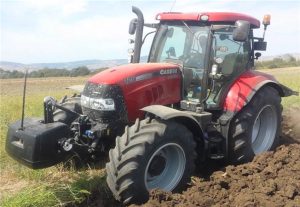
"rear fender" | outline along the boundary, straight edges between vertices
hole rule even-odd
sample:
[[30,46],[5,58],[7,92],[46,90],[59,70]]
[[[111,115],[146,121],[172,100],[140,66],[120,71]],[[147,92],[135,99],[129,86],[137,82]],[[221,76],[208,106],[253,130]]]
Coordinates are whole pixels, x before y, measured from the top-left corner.
[[248,104],[256,93],[263,87],[268,85],[276,89],[281,97],[286,97],[292,95],[297,95],[298,93],[293,91],[287,87],[279,83],[273,76],[258,71],[254,71],[250,70],[252,71],[247,71],[240,76],[233,84],[230,88],[225,99],[223,106],[223,111],[227,113],[231,113],[233,115],[240,111],[242,108]]
[[[221,132],[224,137],[228,137],[229,127],[230,127],[230,123],[234,116],[240,111],[250,102],[257,92],[263,88],[263,87],[268,86],[275,88],[278,92],[281,97],[286,97],[292,95],[298,95],[298,93],[279,83],[273,76],[258,71],[254,71],[250,70],[252,71],[247,71],[242,74],[239,78],[237,78],[230,88],[225,99],[223,106],[223,114],[219,118],[219,122],[221,126]],[[226,139],[226,150],[228,150],[228,139]],[[226,152],[226,156],[229,154]]]
[[160,105],[152,105],[142,108],[141,110],[147,113],[149,113],[159,117],[164,120],[171,120],[179,123],[185,126],[186,127],[193,133],[194,137],[199,138],[204,138],[204,134],[202,128],[196,119],[191,115],[181,111],[168,107]]

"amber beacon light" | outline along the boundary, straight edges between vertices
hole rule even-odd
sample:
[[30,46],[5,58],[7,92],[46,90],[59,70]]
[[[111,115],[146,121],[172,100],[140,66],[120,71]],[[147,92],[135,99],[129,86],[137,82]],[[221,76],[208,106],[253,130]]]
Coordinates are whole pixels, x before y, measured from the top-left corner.
[[264,15],[263,22],[263,23],[265,26],[270,25],[270,23],[271,15],[267,14],[268,15]]

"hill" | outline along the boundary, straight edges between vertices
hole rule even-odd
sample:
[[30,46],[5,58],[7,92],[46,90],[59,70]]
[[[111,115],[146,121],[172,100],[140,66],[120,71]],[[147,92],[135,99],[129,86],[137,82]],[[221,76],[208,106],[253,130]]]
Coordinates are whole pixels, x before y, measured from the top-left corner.
[[115,59],[113,60],[87,60],[75,61],[67,62],[47,63],[40,63],[24,64],[15,62],[1,61],[0,64],[0,68],[4,69],[5,70],[12,71],[14,70],[21,71],[27,68],[31,70],[37,70],[45,68],[52,69],[71,69],[73,68],[85,66],[92,70],[99,68],[110,67],[127,63],[127,59]]
[[[84,66],[91,70],[95,70],[95,69],[111,67],[119,65],[127,64],[129,60],[125,59],[118,59],[104,60],[93,59],[89,60],[85,60],[75,61],[66,62],[46,63],[38,63],[26,64],[15,62],[4,61],[0,61],[0,68],[7,71],[14,71],[12,70],[22,71],[26,68],[32,70],[37,70],[45,68],[52,69],[71,69]],[[140,58],[143,63],[147,60],[147,56],[144,56]]]

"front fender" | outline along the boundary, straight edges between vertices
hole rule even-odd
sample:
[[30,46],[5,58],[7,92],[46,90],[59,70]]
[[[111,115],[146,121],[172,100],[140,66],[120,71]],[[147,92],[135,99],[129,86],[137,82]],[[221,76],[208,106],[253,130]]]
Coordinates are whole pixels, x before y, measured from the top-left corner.
[[197,120],[191,115],[185,112],[181,111],[168,107],[160,105],[151,105],[140,109],[143,111],[154,115],[159,117],[164,120],[170,120],[178,122],[186,127],[193,133],[195,137],[199,137],[203,138],[204,136],[203,130],[201,126]]

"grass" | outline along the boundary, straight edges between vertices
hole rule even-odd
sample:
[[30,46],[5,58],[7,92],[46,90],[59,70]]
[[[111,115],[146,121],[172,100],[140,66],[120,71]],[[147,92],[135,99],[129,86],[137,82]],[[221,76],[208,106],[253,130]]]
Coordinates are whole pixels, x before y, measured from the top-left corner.
[[[90,196],[93,192],[98,191],[106,191],[102,189],[106,189],[107,193],[108,190],[105,184],[104,179],[105,177],[103,172],[97,175],[89,175],[84,172],[80,172],[82,173],[77,173],[77,177],[72,181],[70,183],[66,182],[60,183],[57,182],[53,183],[41,183],[34,185],[29,189],[24,189],[20,191],[17,195],[5,198],[2,203],[3,207],[29,206],[42,206],[40,207],[49,206],[64,206],[70,204],[80,204]],[[106,196],[109,197],[109,194]]]
[[[282,84],[290,88],[295,91],[299,92],[300,94],[300,67],[292,67],[288,68],[283,68],[269,69],[263,70],[261,71],[272,75]],[[282,103],[285,109],[292,107],[299,107],[300,105],[300,96],[289,96],[291,97],[286,97],[282,99]]]
[[[9,124],[21,118],[22,97],[23,79],[11,79],[9,80],[1,80],[0,91],[1,91],[0,108],[0,164],[0,206],[63,206],[69,203],[80,203],[90,195],[96,188],[103,187],[103,183],[104,174],[103,170],[91,169],[78,172],[62,170],[62,167],[58,165],[50,168],[38,170],[32,170],[25,167],[8,157],[4,149],[6,137],[7,128]],[[72,85],[84,84],[87,77],[81,77],[79,78],[56,78],[34,79],[28,79],[25,113],[27,117],[42,117],[43,109],[43,98],[50,95],[58,99],[67,94],[71,95],[75,92],[64,89],[66,87]]]
[[[91,197],[94,192],[98,194],[104,193],[103,198],[108,200],[111,199],[111,195],[106,186],[104,181],[105,177],[105,173],[103,169],[88,169],[79,171],[69,170],[65,170],[60,166],[55,166],[50,168],[39,170],[31,170],[19,164],[8,157],[4,149],[7,129],[8,125],[21,117],[23,79],[10,79],[8,80],[0,80],[0,154],[0,206],[7,207],[13,207],[18,206],[22,207],[29,206],[64,206],[72,204],[78,204]],[[43,110],[43,98],[50,95],[58,99],[67,94],[71,95],[73,92],[63,88],[72,85],[84,84],[87,77],[79,77],[75,78],[62,78],[28,79],[27,95],[26,100],[26,117],[41,117]],[[274,75],[280,82],[296,91],[300,92],[300,67],[292,68],[265,70],[262,71]],[[300,105],[300,97],[293,96],[291,97],[283,98],[282,102],[285,108],[288,108]]]

